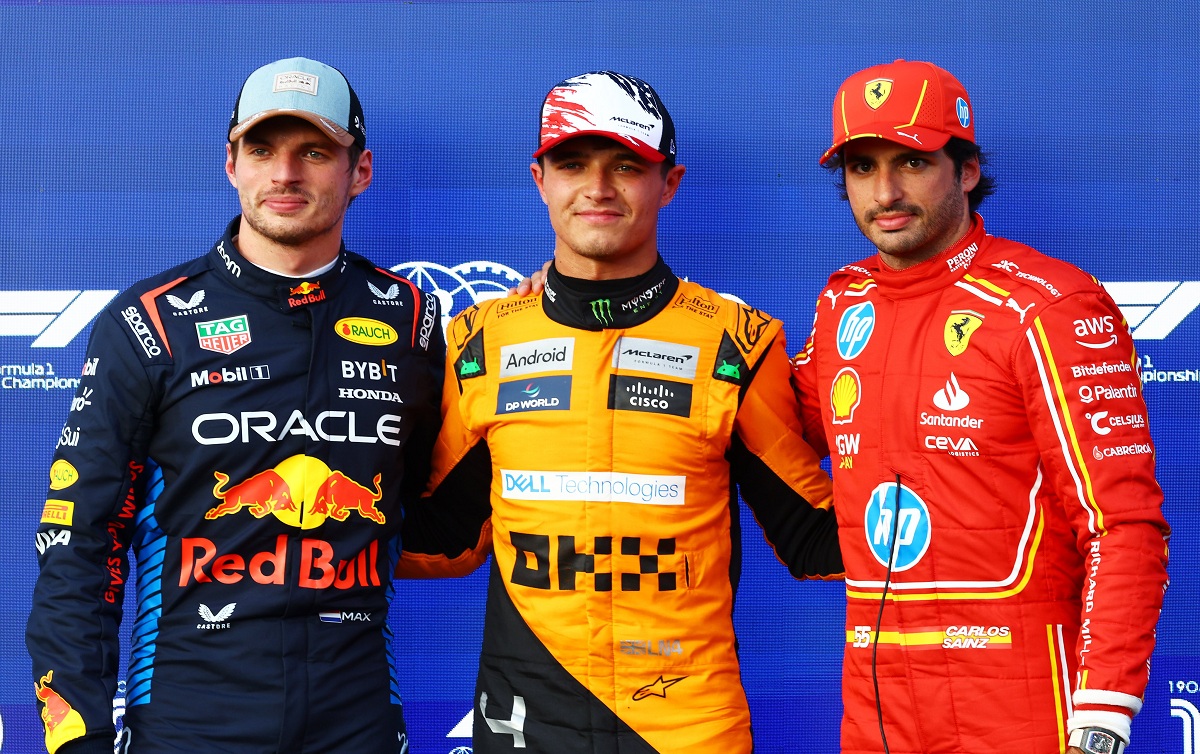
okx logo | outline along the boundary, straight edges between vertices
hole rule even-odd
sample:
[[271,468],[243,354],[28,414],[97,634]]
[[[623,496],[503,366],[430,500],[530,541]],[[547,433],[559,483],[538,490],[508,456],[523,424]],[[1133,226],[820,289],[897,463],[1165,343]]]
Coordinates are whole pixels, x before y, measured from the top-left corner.
[[60,290],[56,291],[0,291],[0,336],[16,336],[35,337],[30,347],[60,348],[69,344],[117,294],[116,290]]
[[1120,309],[1131,329],[1133,338],[1141,340],[1161,340],[1166,338],[1180,323],[1200,305],[1200,281],[1177,281],[1157,282],[1140,281],[1136,282],[1108,282],[1103,285]]

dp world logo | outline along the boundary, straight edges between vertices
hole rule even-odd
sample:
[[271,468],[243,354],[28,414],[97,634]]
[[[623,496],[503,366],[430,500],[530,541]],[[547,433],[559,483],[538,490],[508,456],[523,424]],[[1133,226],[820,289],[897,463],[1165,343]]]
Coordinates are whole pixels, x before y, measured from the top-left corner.
[[871,552],[880,564],[886,567],[891,556],[893,572],[904,571],[916,565],[928,549],[931,539],[931,526],[928,508],[922,499],[907,487],[898,486],[892,481],[877,486],[870,496],[865,513],[865,532]]
[[404,263],[391,267],[392,271],[403,275],[424,291],[431,293],[438,298],[441,309],[443,332],[453,316],[469,306],[482,300],[505,297],[509,288],[522,281],[524,275],[504,265],[487,261],[473,261],[447,267],[431,262],[420,261]]

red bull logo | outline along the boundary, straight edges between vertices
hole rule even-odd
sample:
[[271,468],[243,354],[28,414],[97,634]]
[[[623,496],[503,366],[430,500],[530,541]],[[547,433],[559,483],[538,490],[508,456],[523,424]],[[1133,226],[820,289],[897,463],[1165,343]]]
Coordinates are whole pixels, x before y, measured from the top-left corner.
[[[192,583],[209,583],[236,584],[248,577],[256,583],[264,585],[285,585],[289,572],[289,537],[285,534],[279,534],[274,549],[246,555],[222,551],[214,541],[203,537],[181,538],[181,564],[179,587],[186,587]],[[305,538],[299,542],[299,567],[297,584],[300,588],[321,589],[332,588],[347,589],[359,586],[381,586],[378,557],[379,543],[374,541],[350,558],[335,561],[333,546],[324,540]]]
[[54,671],[50,670],[35,685],[35,694],[43,704],[41,715],[44,725],[47,750],[54,751],[68,741],[81,737],[86,733],[86,727],[80,714],[59,694],[48,686],[52,681]]
[[290,309],[311,304],[325,300],[326,296],[326,292],[322,289],[319,282],[313,283],[305,281],[298,286],[289,289],[289,297],[288,301]]
[[328,518],[344,522],[352,512],[381,525],[386,522],[386,517],[377,506],[382,497],[381,474],[374,474],[372,489],[360,484],[340,471],[331,470],[322,460],[303,455],[295,455],[283,461],[274,468],[261,471],[232,486],[227,486],[231,477],[219,471],[213,472],[216,480],[212,493],[219,503],[205,513],[205,518],[211,520],[246,510],[257,519],[272,515],[285,524],[303,529],[317,528]]

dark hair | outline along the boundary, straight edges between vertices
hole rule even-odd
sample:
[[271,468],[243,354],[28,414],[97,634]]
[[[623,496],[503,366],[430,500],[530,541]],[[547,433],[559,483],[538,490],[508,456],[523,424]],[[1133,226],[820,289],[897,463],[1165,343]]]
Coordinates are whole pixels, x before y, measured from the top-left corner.
[[[993,194],[996,186],[995,180],[982,169],[987,163],[987,156],[978,145],[958,137],[952,137],[943,149],[955,164],[955,177],[961,179],[963,164],[973,157],[977,158],[981,168],[979,180],[976,186],[968,194],[969,209],[972,213],[976,211],[986,197]],[[826,170],[837,173],[836,185],[843,200],[848,199],[843,171],[844,165],[842,154],[840,150],[823,165]]]

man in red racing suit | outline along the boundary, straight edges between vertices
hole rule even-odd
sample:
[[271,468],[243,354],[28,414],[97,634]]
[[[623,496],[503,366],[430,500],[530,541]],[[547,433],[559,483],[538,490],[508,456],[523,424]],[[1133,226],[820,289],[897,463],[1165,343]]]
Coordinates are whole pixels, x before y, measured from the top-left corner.
[[822,160],[840,168],[855,220],[880,253],[836,271],[819,297],[812,338],[793,364],[809,442],[831,457],[848,601],[844,673],[843,752],[977,752],[1003,742],[1006,750],[1026,752],[1120,752],[1129,740],[1130,719],[1140,709],[1166,577],[1166,528],[1134,347],[1122,314],[1094,277],[1021,244],[988,235],[975,208],[992,187],[980,169],[966,92],[949,73],[926,63],[898,62],[857,73],[844,83],[834,107],[835,143]]

